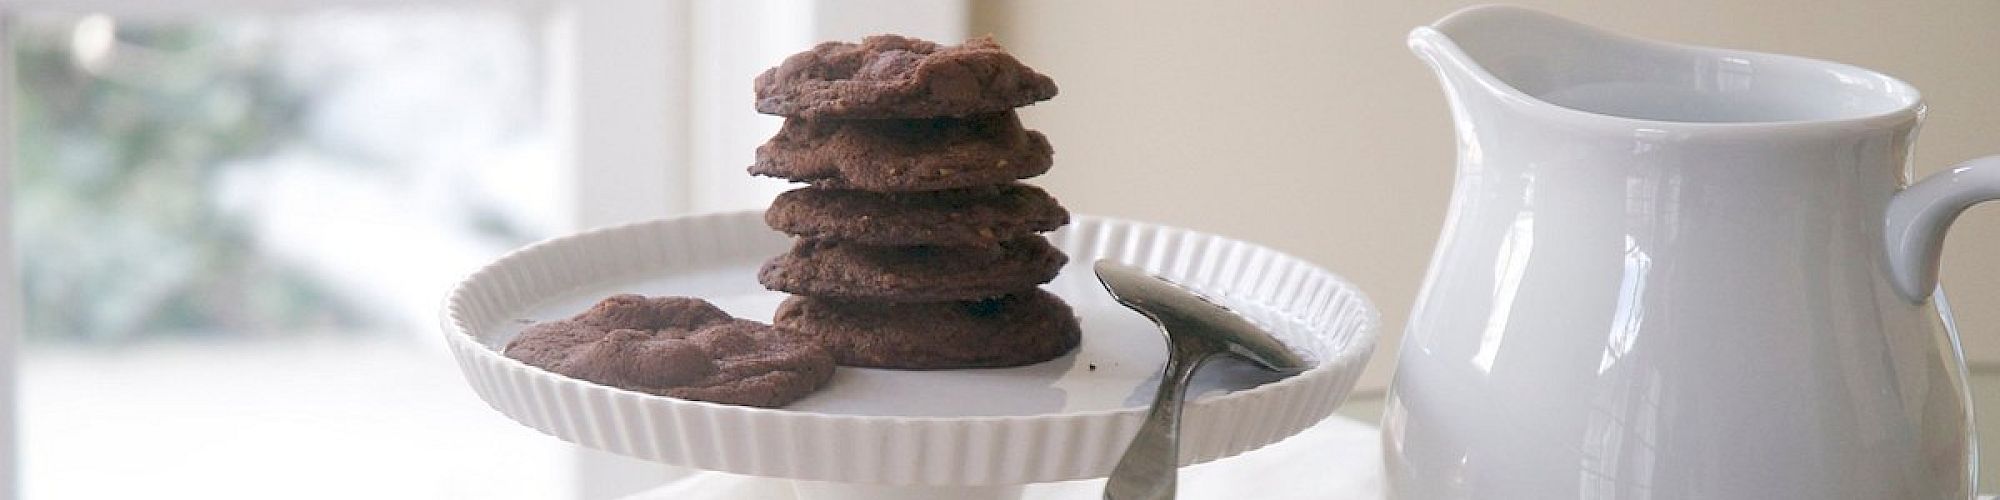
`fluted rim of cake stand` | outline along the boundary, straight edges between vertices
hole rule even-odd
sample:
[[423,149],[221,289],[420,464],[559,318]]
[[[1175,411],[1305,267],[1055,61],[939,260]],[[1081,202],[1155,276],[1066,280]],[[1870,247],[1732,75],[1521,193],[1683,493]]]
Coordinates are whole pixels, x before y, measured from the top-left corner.
[[[780,236],[765,227],[761,210],[656,219],[596,229],[545,240],[508,253],[465,278],[447,296],[442,318],[447,344],[474,391],[493,408],[528,427],[591,448],[686,467],[768,477],[875,484],[958,486],[1021,484],[1106,476],[1143,418],[1143,408],[1012,416],[942,417],[850,415],[736,406],[645,394],[569,378],[507,358],[478,339],[484,329],[542,301],[635,268],[686,267],[742,257],[733,247],[768,244]],[[1077,215],[1071,225],[1048,236],[1077,263],[1108,258],[1132,264],[1234,302],[1268,307],[1307,325],[1314,338],[1304,340],[1317,365],[1300,374],[1254,388],[1196,399],[1186,409],[1182,461],[1188,465],[1231,456],[1283,439],[1327,417],[1345,398],[1373,350],[1380,316],[1366,296],[1343,279],[1308,262],[1262,246],[1185,229],[1112,218]],[[674,240],[676,253],[654,246]]]

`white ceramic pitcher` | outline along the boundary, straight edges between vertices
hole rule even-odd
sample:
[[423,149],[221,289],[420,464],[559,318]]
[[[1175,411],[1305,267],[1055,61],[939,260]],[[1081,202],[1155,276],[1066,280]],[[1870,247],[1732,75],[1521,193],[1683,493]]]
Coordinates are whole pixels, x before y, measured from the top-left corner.
[[1966,206],[2000,197],[2000,156],[1974,160],[1910,186],[1908,158],[1923,108],[1916,89],[1891,77],[1851,66],[1787,56],[1674,45],[1626,38],[1518,7],[1476,7],[1411,32],[1410,47],[1435,69],[1449,98],[1460,150],[1453,197],[1425,284],[1410,319],[1383,427],[1390,488],[1401,499],[1702,499],[1967,499],[1975,478],[1974,436],[1963,363],[1944,297],[1934,292],[1943,230]]

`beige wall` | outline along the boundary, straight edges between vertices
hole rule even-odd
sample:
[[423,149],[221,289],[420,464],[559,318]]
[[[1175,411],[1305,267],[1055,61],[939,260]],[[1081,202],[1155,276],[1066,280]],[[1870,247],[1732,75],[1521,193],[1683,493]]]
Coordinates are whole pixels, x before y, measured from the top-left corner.
[[[1462,2],[1166,1],[975,1],[972,32],[994,34],[1021,58],[1059,80],[1061,96],[1023,111],[1029,126],[1046,131],[1058,149],[1056,169],[1039,180],[1075,211],[1171,223],[1256,241],[1308,258],[1351,278],[1373,296],[1384,311],[1386,341],[1399,335],[1446,207],[1453,153],[1445,101],[1427,70],[1404,49],[1403,33],[1456,9]],[[1535,1],[1521,3],[1624,33],[1678,41],[1818,57],[1872,68],[1906,79],[1924,92],[1931,109],[1917,152],[1918,172],[1925,175],[1951,162],[2000,151],[2000,0],[1964,0],[1912,2],[1699,0],[1670,2]],[[1949,239],[1944,274],[1972,358],[2000,364],[2000,207],[1986,206],[1969,212]],[[1366,384],[1386,382],[1393,342],[1380,349]]]

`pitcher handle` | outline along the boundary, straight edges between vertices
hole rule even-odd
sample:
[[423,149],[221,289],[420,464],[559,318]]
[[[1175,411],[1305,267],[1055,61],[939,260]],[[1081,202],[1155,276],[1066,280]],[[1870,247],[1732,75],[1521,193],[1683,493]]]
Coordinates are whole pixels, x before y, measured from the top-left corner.
[[1943,240],[1948,226],[1966,209],[1981,202],[2000,199],[2000,154],[1964,162],[1926,178],[1895,194],[1889,202],[1885,230],[1889,275],[1898,293],[1904,298],[1913,302],[1925,301],[1936,287]]

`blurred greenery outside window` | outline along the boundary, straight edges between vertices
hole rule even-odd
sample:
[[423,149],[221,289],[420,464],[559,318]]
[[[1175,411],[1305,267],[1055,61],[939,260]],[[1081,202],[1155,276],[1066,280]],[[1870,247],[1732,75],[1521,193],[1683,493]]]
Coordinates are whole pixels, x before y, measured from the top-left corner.
[[498,252],[555,232],[552,154],[535,20],[505,9],[379,8],[306,14],[121,19],[102,15],[37,14],[12,17],[8,40],[14,67],[13,235],[20,255],[27,342],[113,345],[157,337],[283,336],[423,330],[448,277]]
[[[62,1],[0,8],[13,83],[5,113],[12,122],[8,206],[21,277],[25,335],[18,362],[14,446],[21,498],[590,498],[579,485],[612,483],[579,478],[574,448],[495,414],[464,386],[438,331],[438,309],[451,284],[507,251],[568,229],[584,201],[573,194],[580,179],[625,175],[602,168],[580,174],[575,153],[585,81],[604,82],[647,52],[609,53],[580,39],[579,4],[565,0],[481,2],[198,2],[203,8],[123,0],[109,13],[59,11]],[[658,32],[674,18],[641,17],[638,3],[616,3],[594,12]],[[623,99],[667,88],[657,82],[588,95]]]
[[10,76],[7,198],[21,280],[25,341],[16,366],[18,438],[14,443],[23,498],[604,498],[665,482],[657,465],[578,449],[494,413],[464,385],[438,331],[438,309],[451,284],[507,251],[572,228],[671,213],[751,208],[787,186],[741,175],[752,149],[779,125],[746,109],[749,77],[815,38],[854,38],[885,21],[933,38],[960,38],[964,6],[951,2],[854,20],[783,2],[592,2],[571,0],[174,2],[57,0],[0,6]]

